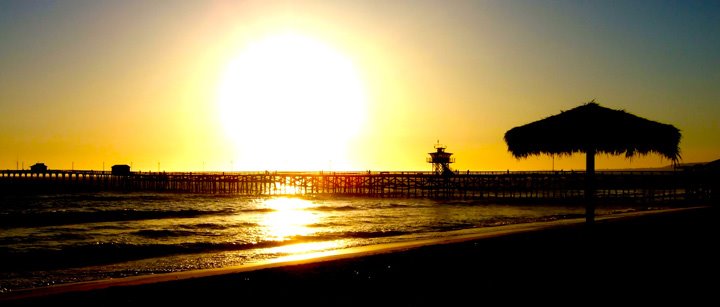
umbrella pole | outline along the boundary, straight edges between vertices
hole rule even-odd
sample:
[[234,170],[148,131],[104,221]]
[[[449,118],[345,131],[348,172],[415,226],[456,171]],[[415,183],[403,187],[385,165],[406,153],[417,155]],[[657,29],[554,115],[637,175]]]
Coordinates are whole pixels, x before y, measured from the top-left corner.
[[596,153],[595,149],[591,149],[586,151],[586,185],[585,190],[586,212],[585,211],[586,219],[586,224],[590,225],[594,224],[595,212],[595,153]]

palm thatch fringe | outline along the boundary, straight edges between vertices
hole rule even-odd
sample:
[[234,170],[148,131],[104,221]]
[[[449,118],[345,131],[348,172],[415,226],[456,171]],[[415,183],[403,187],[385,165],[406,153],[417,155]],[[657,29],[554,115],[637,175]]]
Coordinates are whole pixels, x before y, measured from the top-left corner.
[[508,146],[508,150],[517,158],[523,158],[533,155],[547,154],[552,155],[570,155],[574,153],[586,153],[593,150],[597,153],[616,155],[625,154],[626,157],[656,153],[676,163],[680,160],[679,142],[681,137],[680,130],[673,126],[645,119],[621,110],[615,110],[603,107],[593,101],[581,106],[507,131],[504,138]]

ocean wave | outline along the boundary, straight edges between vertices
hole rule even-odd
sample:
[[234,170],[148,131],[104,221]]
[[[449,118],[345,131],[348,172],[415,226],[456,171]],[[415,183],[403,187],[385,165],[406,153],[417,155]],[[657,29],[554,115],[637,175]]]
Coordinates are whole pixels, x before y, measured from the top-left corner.
[[50,244],[57,246],[66,242],[85,240],[91,239],[92,237],[84,233],[66,232],[62,233],[38,234],[15,236],[0,237],[0,245],[12,246],[34,244],[40,243],[46,246]]
[[368,209],[398,209],[411,208],[420,207],[424,207],[426,206],[418,205],[405,204],[395,203],[379,203],[368,207]]
[[165,230],[163,229],[161,230],[145,229],[143,230],[136,231],[131,234],[142,237],[156,239],[162,238],[177,237],[186,237],[198,235],[198,233],[194,231],[182,230]]
[[246,212],[263,213],[267,213],[276,211],[275,209],[269,208],[254,208],[250,209],[242,209],[238,211],[242,212]]
[[455,223],[441,223],[436,225],[432,225],[426,228],[431,232],[441,232],[457,230],[466,229],[480,226],[476,223],[464,222],[457,222]]
[[[0,272],[16,272],[28,270],[43,270],[107,264],[158,257],[182,254],[246,250],[268,248],[301,243],[345,239],[365,239],[404,235],[409,232],[393,230],[382,230],[380,231],[357,231],[317,233],[311,236],[295,236],[282,241],[267,240],[256,242],[189,242],[177,244],[159,244],[155,243],[141,244],[135,244],[115,242],[95,243],[84,243],[72,246],[24,249],[5,247],[0,247],[0,256],[3,260],[0,264]],[[196,232],[184,230],[141,230],[133,234],[149,238],[163,238],[175,236],[197,235]]]
[[324,222],[320,223],[316,223],[305,225],[308,227],[314,228],[339,227],[348,226],[347,222],[339,223],[341,222]]
[[180,228],[194,230],[199,229],[218,230],[222,230],[239,227],[254,227],[258,225],[257,223],[245,222],[240,223],[225,224],[209,223],[204,223],[185,225],[179,225]]
[[59,194],[40,196],[35,196],[28,198],[31,199],[35,198],[45,201],[52,201],[65,203],[91,202],[95,203],[127,201],[131,201],[132,202],[140,200],[151,201],[161,201],[175,199],[174,195],[157,194],[137,193],[120,194],[112,193],[79,193],[75,194]]
[[89,227],[88,228],[88,229],[93,230],[124,230],[131,229],[131,227],[124,225],[113,224],[109,225],[107,224],[103,224],[105,225],[93,225]]
[[360,208],[354,206],[346,205],[344,206],[320,206],[307,208],[306,210],[319,211],[348,211],[359,210]]
[[0,272],[20,272],[28,270],[45,270],[108,264],[165,256],[211,252],[234,251],[274,247],[318,240],[315,238],[308,238],[298,237],[283,241],[237,242],[226,242],[216,243],[204,242],[173,244],[132,244],[115,242],[77,245],[63,248],[31,249],[19,249],[0,246],[0,258],[4,260],[0,262]]
[[399,230],[381,230],[379,231],[359,231],[329,232],[317,233],[311,236],[296,236],[291,239],[304,242],[313,241],[326,241],[344,239],[366,239],[387,237],[404,235],[412,232],[401,231]]
[[392,230],[388,230],[386,231],[353,231],[340,233],[341,238],[376,238],[385,237],[398,236],[403,235],[411,233],[406,231]]
[[187,209],[189,210],[172,210],[168,211],[152,210],[148,211],[144,210],[120,210],[86,211],[42,212],[31,214],[14,214],[0,215],[0,228],[7,229],[14,228],[64,225],[107,222],[157,219],[174,218],[190,218],[209,215],[225,215],[233,213],[227,210],[215,211],[210,211]]

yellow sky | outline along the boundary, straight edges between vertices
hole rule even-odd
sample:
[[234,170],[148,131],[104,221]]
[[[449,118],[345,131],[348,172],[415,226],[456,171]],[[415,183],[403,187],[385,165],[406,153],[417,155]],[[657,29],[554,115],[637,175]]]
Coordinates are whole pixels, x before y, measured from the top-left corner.
[[[566,4],[554,2],[456,1],[448,5],[438,1],[396,2],[336,1],[236,1],[152,3],[128,1],[103,2],[6,4],[0,10],[0,34],[4,42],[0,51],[0,169],[15,169],[17,165],[45,162],[52,169],[98,169],[115,164],[132,164],[134,170],[170,171],[287,169],[430,170],[425,160],[437,139],[456,155],[458,170],[496,170],[583,169],[584,157],[535,157],[523,160],[512,159],[502,138],[507,130],[572,108],[593,99],[606,107],[623,109],[640,116],[677,126],[683,133],[681,148],[684,162],[710,161],[720,157],[720,92],[717,88],[720,41],[710,29],[717,24],[718,8],[661,6],[637,19],[631,12],[645,9],[642,4],[626,4],[619,8],[598,4]],[[349,114],[340,110],[323,112],[327,118],[339,117],[324,124],[272,120],[291,107],[275,106],[277,114],[256,113],[244,107],[236,110],[244,131],[230,132],[220,119],[229,112],[220,105],[219,88],[230,64],[253,45],[285,32],[307,38],[330,51],[321,55],[351,65],[363,93],[361,110]],[[597,168],[656,167],[671,163],[652,155],[644,158],[598,157]],[[288,138],[280,144],[262,141],[263,134],[279,138],[277,131],[287,131]],[[307,154],[319,149],[336,153],[336,157]],[[311,79],[315,70],[293,72]],[[292,92],[280,85],[276,92]]]

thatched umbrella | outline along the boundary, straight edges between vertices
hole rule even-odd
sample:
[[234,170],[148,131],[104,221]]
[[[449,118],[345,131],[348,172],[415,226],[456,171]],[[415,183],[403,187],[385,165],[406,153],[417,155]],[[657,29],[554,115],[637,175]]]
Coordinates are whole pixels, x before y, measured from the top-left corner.
[[621,110],[608,109],[592,101],[591,102],[567,111],[507,131],[504,138],[512,155],[517,158],[523,158],[533,155],[547,154],[552,155],[570,155],[574,153],[586,153],[586,220],[589,225],[594,221],[594,183],[595,153],[601,153],[616,155],[623,154],[627,157],[656,153],[676,163],[680,158],[679,142],[681,137],[680,130],[670,124],[664,124],[642,118]]

